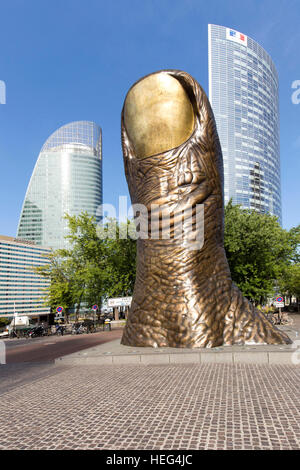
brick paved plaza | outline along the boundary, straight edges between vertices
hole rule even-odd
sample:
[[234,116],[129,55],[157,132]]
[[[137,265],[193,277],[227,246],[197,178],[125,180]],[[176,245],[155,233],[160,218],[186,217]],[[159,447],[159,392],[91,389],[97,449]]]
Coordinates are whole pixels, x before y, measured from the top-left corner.
[[1,404],[0,427],[0,449],[216,449],[300,449],[300,405],[299,401],[300,368],[295,366],[234,365],[220,364],[140,366],[98,366],[78,367],[46,365],[25,365],[0,366],[0,390]]

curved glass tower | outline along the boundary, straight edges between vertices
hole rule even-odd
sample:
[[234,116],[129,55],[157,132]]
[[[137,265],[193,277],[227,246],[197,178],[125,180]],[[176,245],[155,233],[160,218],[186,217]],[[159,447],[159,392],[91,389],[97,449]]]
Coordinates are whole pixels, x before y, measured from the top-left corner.
[[71,215],[77,215],[83,211],[95,216],[97,208],[102,202],[102,151],[101,128],[92,122],[78,121],[66,125],[60,128],[51,135],[42,148],[37,161],[29,183],[22,209],[17,234],[17,238],[34,241],[36,244],[50,247],[54,249],[66,247],[67,243],[65,237],[68,233],[68,225],[63,216],[67,213]]
[[216,122],[223,153],[224,165],[224,176],[225,184],[224,188],[225,204],[232,198],[234,204],[240,204],[245,208],[254,209],[262,213],[270,213],[277,216],[281,222],[280,152],[279,145],[279,115],[278,92],[278,75],[274,64],[271,58],[263,48],[256,42],[242,33],[226,27],[210,24],[208,28],[209,72],[209,96]]

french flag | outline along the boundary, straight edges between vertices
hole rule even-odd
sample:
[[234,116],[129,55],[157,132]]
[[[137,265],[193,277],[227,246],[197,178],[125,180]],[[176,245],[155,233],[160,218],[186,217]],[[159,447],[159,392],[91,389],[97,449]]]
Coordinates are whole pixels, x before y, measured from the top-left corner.
[[237,34],[237,32],[233,30],[230,30],[230,36],[234,37],[241,40],[241,41],[245,41],[245,35],[240,33]]

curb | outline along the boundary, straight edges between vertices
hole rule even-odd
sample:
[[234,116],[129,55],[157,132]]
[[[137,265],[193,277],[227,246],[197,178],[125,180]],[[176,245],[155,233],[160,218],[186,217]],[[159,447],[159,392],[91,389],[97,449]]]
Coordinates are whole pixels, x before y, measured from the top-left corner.
[[124,364],[137,365],[181,364],[201,364],[205,363],[224,364],[250,364],[279,365],[283,364],[288,365],[300,365],[299,358],[295,358],[296,349],[292,351],[269,351],[254,352],[244,351],[228,352],[202,352],[180,353],[166,353],[146,354],[133,354],[89,356],[84,352],[77,356],[71,355],[58,358],[54,361],[56,365],[63,365],[67,364],[78,365],[120,365]]

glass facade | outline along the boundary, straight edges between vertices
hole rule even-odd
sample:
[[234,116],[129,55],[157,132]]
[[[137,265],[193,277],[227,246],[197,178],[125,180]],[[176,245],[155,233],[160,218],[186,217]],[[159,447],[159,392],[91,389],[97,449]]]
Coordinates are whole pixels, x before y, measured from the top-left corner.
[[224,166],[224,192],[225,204],[232,198],[234,204],[239,204],[248,209],[254,209],[262,213],[269,213],[277,216],[281,224],[280,150],[279,145],[279,115],[278,92],[278,75],[272,59],[262,47],[252,39],[241,33],[226,27],[209,24],[208,29],[209,84],[209,98],[215,117],[223,154]]
[[31,242],[27,242],[10,237],[0,236],[0,316],[12,316],[15,312],[20,315],[42,315],[50,313],[50,308],[44,306],[42,298],[49,287],[49,280],[37,275],[32,268],[34,266],[41,266],[50,262],[45,256],[50,252],[50,248],[42,247],[37,246]]
[[[65,237],[68,233],[68,224],[64,218],[64,214],[77,215],[85,210],[89,215],[96,216],[96,210],[102,202],[102,152],[101,129],[95,123],[84,121],[79,121],[65,125],[52,134],[42,148],[28,186],[18,226],[17,237],[26,240],[30,240],[39,245],[43,245],[55,249],[66,247],[67,243]],[[97,221],[101,218],[97,216]]]

